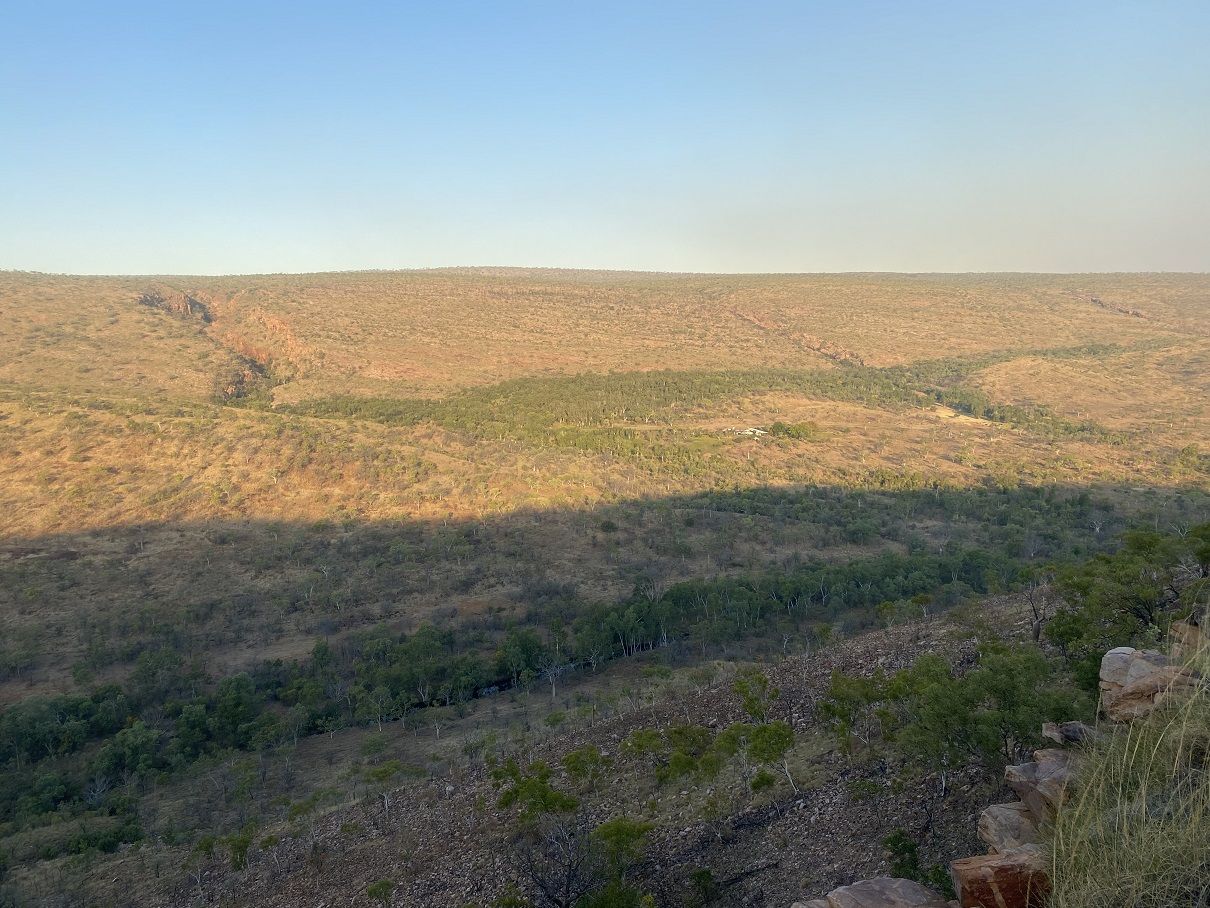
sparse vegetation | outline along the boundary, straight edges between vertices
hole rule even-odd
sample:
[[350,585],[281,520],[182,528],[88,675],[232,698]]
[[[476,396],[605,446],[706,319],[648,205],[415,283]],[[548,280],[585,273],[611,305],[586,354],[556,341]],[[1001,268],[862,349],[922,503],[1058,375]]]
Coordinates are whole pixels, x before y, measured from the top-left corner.
[[[499,841],[492,809],[510,812],[515,857],[546,878],[561,843],[582,843],[587,888],[546,896],[531,872],[524,891],[476,893],[501,904],[637,905],[652,892],[640,843],[667,850],[671,830],[698,830],[712,843],[776,822],[829,777],[820,760],[842,747],[848,802],[872,805],[926,768],[982,781],[1034,744],[1038,720],[1084,714],[1097,653],[1113,643],[1153,639],[1205,595],[1209,473],[1205,453],[1205,281],[1199,277],[681,277],[468,271],[180,280],[0,275],[7,322],[0,330],[0,851],[0,905],[47,897],[104,903],[101,867],[122,866],[131,901],[231,897],[244,879],[300,880],[322,891],[353,842],[390,841],[394,864],[356,882],[356,897],[389,904],[425,873],[424,851],[398,823],[402,800],[414,811],[453,801],[495,769],[501,792],[476,792],[462,842]],[[872,672],[836,671],[829,691],[790,687],[772,666],[805,664],[867,628],[910,636],[944,612],[980,642]],[[690,865],[672,883],[686,904],[725,904],[751,871]],[[1028,599],[1031,633],[1007,644],[977,616],[991,596]],[[926,877],[935,843],[910,838],[887,846]],[[1109,287],[1144,318],[1120,318],[1084,298]],[[688,706],[703,694],[730,705],[709,716]]]

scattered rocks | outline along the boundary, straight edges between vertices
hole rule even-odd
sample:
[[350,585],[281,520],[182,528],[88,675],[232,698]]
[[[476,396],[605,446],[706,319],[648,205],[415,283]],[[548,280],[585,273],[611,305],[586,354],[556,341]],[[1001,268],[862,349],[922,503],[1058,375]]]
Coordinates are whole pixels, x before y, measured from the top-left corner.
[[1076,721],[1061,723],[1044,723],[1042,729],[1042,736],[1059,744],[1071,744],[1082,745],[1096,742],[1103,737],[1102,732],[1081,722]]
[[[1040,826],[1050,822],[1064,799],[1078,764],[1078,755],[1068,751],[1046,749],[1035,752],[1033,762],[1005,768],[1005,779],[1022,800],[1016,802],[994,805],[985,809],[979,817],[978,835],[989,847],[989,854],[960,859],[951,863],[951,874],[960,905],[964,908],[1040,908],[1051,890],[1046,855],[1041,844]],[[1069,734],[1087,736],[1072,729]]]
[[[1036,751],[1031,762],[1005,768],[1005,780],[1021,799],[1016,802],[993,805],[983,810],[978,821],[978,838],[988,845],[989,853],[953,861],[949,866],[961,908],[1043,908],[1050,893],[1049,863],[1039,829],[1051,823],[1068,794],[1079,766],[1080,754],[1069,750],[1045,749]],[[1100,683],[1104,712],[1111,721],[1120,722],[1146,717],[1169,697],[1195,684],[1199,676],[1179,662],[1210,645],[1210,621],[1195,618],[1174,622],[1170,631],[1175,662],[1156,651],[1122,647],[1106,652],[1101,664]],[[883,877],[864,881],[834,890],[824,899],[795,903],[794,908],[930,908],[948,905],[941,896],[914,882]],[[1043,736],[1059,744],[1087,745],[1103,738],[1101,731],[1079,722],[1044,724]],[[1168,808],[1164,799],[1158,795],[1126,805],[1126,811],[1162,816]]]
[[[1040,828],[1052,822],[1073,783],[1081,757],[1069,750],[1046,749],[1035,752],[1033,762],[1006,767],[1005,780],[1021,800],[1016,803],[993,805],[982,812],[978,825],[979,838],[989,846],[989,854],[952,861],[951,871],[960,904],[965,908],[1041,908],[1051,891],[1046,854],[1041,845]],[[1196,680],[1195,673],[1155,651],[1122,647],[1107,651],[1101,662],[1100,683],[1104,712],[1111,721],[1120,722],[1146,717],[1175,693],[1192,685]],[[1085,745],[1099,740],[1103,733],[1080,722],[1046,723],[1042,734],[1055,743]],[[1195,653],[1209,644],[1197,619],[1174,623],[1171,633],[1174,655],[1179,659]],[[1138,810],[1163,811],[1163,804],[1138,805]]]

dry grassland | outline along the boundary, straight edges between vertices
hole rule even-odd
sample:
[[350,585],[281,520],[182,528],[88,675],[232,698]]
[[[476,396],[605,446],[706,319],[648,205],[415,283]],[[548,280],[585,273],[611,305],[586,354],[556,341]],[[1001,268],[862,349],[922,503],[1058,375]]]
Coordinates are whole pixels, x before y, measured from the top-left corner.
[[1204,341],[1155,351],[1135,352],[1096,360],[1050,361],[1028,356],[983,370],[978,384],[994,398],[1015,403],[1050,403],[1057,411],[1074,418],[1095,420],[1109,427],[1147,435],[1154,440],[1180,447],[1210,440],[1210,351]]
[[103,279],[0,273],[0,385],[46,394],[70,393],[92,398],[151,398],[173,400],[204,400],[214,393],[217,378],[238,370],[239,358],[199,331],[200,325],[175,319],[137,303],[144,290],[155,282],[142,280]]
[[[172,411],[133,415],[75,407],[52,409],[39,398],[0,397],[0,493],[3,503],[0,531],[10,540],[91,529],[184,521],[261,519],[309,522],[323,519],[363,521],[473,519],[515,510],[577,508],[634,498],[663,496],[717,485],[866,485],[878,471],[959,486],[1008,481],[1066,484],[1176,485],[1200,481],[1198,472],[1181,463],[1175,449],[1198,437],[1196,410],[1169,429],[1167,413],[1132,416],[1123,426],[1140,434],[1139,444],[1127,447],[1073,439],[1053,440],[942,408],[890,411],[778,394],[731,404],[677,426],[673,437],[704,452],[703,472],[688,477],[675,466],[661,469],[604,454],[471,439],[435,427],[391,427],[372,423],[294,418],[217,407],[175,416]],[[737,437],[733,428],[779,421],[814,421],[821,433],[817,441]]]
[[[19,385],[115,393],[122,381],[135,393],[207,394],[211,388],[187,376],[227,366],[203,358],[234,348],[271,360],[296,379],[278,392],[286,400],[347,390],[378,394],[426,395],[533,374],[678,369],[800,368],[848,354],[876,366],[984,352],[1206,337],[1210,279],[1203,275],[792,275],[782,276],[670,275],[508,270],[458,270],[216,278],[84,278],[6,273],[0,276],[0,377]],[[167,319],[135,302],[148,291],[191,295],[210,310],[210,324]]]

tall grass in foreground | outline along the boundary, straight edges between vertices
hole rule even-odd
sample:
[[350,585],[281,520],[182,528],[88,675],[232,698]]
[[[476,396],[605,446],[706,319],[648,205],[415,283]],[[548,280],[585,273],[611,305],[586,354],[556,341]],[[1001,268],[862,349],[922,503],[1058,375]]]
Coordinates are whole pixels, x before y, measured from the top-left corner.
[[1110,735],[1089,753],[1075,797],[1061,812],[1055,827],[1052,908],[1146,908],[1164,906],[1210,906],[1210,690],[1205,679],[1210,661],[1202,658],[1195,667],[1203,674],[1190,697],[1130,725],[1111,729]]

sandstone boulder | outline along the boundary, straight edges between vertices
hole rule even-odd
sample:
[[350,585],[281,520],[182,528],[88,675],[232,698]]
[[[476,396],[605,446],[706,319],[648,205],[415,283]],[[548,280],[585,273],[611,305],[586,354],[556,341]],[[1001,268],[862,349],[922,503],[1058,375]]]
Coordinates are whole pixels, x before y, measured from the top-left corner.
[[1041,849],[1035,846],[1028,847],[1003,853],[977,856],[954,861],[951,866],[952,876],[960,905],[964,908],[1042,908],[1050,891],[1050,883],[1047,873],[1047,861]]
[[1026,845],[1038,843],[1042,840],[1033,814],[1024,802],[993,805],[985,809],[980,816],[978,824],[978,837],[989,846],[989,851],[993,853],[1003,853]]
[[1102,733],[1096,729],[1077,721],[1061,723],[1044,723],[1042,729],[1042,736],[1059,744],[1081,744],[1092,743],[1102,738]]
[[1036,750],[1033,762],[1006,767],[1005,780],[1032,814],[1036,825],[1042,825],[1052,821],[1057,808],[1063,801],[1066,791],[1073,781],[1078,762],[1078,755],[1072,752],[1054,749]]
[[1210,645],[1210,624],[1206,624],[1206,615],[1194,615],[1187,619],[1174,621],[1170,626],[1169,634],[1173,659],[1178,662],[1186,661]]
[[1100,678],[1102,703],[1106,716],[1114,722],[1129,721],[1147,716],[1173,693],[1194,683],[1194,675],[1182,666],[1173,664],[1158,651],[1142,651],[1127,647],[1120,647],[1109,651],[1102,659]]
[[1103,689],[1111,686],[1119,688],[1124,686],[1131,662],[1139,651],[1132,647],[1123,646],[1112,649],[1106,652],[1101,661],[1099,675],[1100,684]]
[[878,877],[838,888],[828,893],[825,904],[830,908],[946,908],[947,900],[938,893],[910,880],[886,877]]

